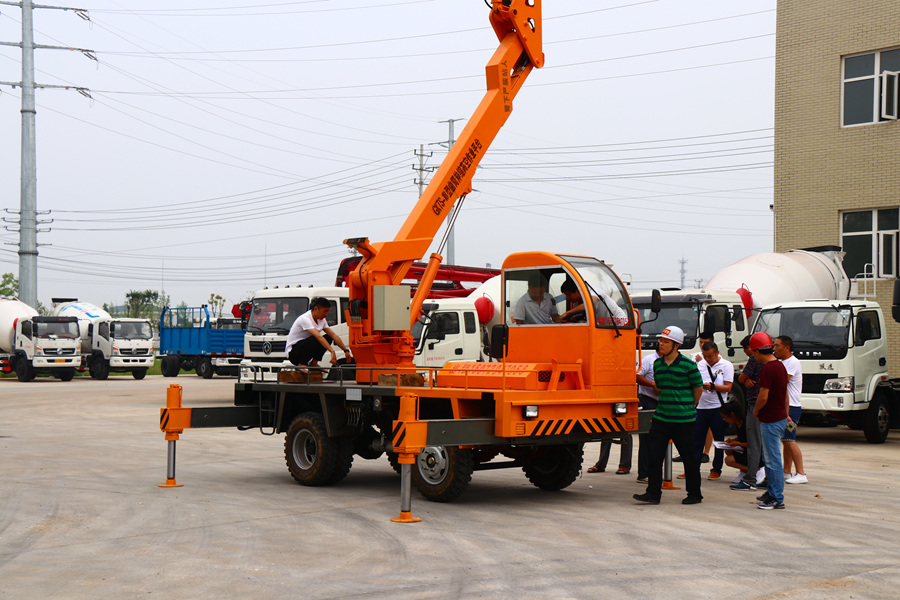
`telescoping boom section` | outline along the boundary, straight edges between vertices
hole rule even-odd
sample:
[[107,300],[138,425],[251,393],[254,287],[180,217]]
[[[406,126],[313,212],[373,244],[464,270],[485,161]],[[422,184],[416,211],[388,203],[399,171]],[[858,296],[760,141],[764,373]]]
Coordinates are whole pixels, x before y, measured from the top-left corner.
[[[391,372],[397,369],[414,372],[412,361],[415,349],[408,327],[376,323],[376,316],[387,310],[386,303],[399,297],[375,292],[379,286],[399,286],[413,262],[422,258],[459,200],[472,189],[472,178],[480,161],[511,113],[513,100],[533,68],[543,66],[541,0],[493,0],[489,21],[501,43],[486,67],[487,92],[393,241],[372,244],[365,238],[350,238],[344,242],[361,253],[363,261],[349,279],[350,309],[350,343],[358,365],[358,380],[374,380],[380,372],[372,367],[384,366]],[[429,290],[427,271],[405,320],[410,321],[418,318],[418,309]],[[437,270],[441,257],[437,253],[431,257],[433,271]],[[384,322],[398,322],[386,318]]]

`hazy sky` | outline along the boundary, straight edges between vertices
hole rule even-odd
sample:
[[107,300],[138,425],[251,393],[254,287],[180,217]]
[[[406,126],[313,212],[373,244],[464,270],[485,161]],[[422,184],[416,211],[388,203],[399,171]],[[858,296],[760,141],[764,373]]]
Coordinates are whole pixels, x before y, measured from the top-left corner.
[[[446,151],[435,143],[448,138],[447,119],[468,118],[484,94],[484,67],[497,45],[484,0],[216,0],[200,1],[98,0],[72,6],[89,9],[90,23],[67,11],[35,9],[35,43],[92,49],[97,62],[76,51],[36,50],[36,82],[88,88],[89,99],[74,90],[37,90],[38,210],[49,211],[50,231],[40,234],[38,299],[47,304],[52,296],[73,296],[92,303],[120,302],[129,289],[164,289],[174,303],[200,304],[217,292],[233,303],[265,285],[332,284],[336,267],[348,253],[341,240],[364,235],[377,242],[392,239],[418,197],[414,153],[422,143],[436,167]],[[535,250],[587,254],[606,260],[637,289],[677,285],[682,256],[690,285],[748,254],[772,250],[772,173],[775,0],[747,3],[713,1],[543,0],[545,68],[533,72],[516,99],[513,114],[482,162],[457,224],[457,264],[499,266],[510,251]],[[0,85],[0,210],[19,210],[20,90]],[[18,272],[17,233],[0,230],[0,272]],[[0,42],[21,40],[21,11],[4,5],[0,9]],[[21,81],[20,49],[1,46],[0,81]]]

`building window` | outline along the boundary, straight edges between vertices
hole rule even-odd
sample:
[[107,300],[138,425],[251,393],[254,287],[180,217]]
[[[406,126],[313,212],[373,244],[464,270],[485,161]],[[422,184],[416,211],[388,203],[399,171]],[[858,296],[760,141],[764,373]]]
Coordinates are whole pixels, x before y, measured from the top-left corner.
[[887,51],[873,52],[865,54],[845,57],[843,63],[842,125],[847,126],[874,123],[898,119],[898,82],[900,82],[900,48]]
[[859,211],[843,212],[841,216],[841,240],[844,253],[844,267],[848,276],[854,279],[864,277],[893,278],[897,277],[898,267],[898,228],[900,228],[900,210],[894,208]]

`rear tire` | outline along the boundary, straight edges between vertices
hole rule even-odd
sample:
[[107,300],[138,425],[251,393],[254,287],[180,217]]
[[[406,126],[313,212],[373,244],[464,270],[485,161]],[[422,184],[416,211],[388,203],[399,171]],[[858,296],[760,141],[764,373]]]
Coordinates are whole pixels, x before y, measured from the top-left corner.
[[524,459],[523,470],[531,483],[542,490],[551,491],[558,491],[571,485],[577,478],[582,466],[583,458],[583,444],[567,444],[542,447],[536,450],[534,454]]
[[867,442],[872,443],[885,443],[888,434],[890,423],[890,415],[888,403],[883,395],[878,392],[873,398],[863,417],[863,429]]
[[161,358],[161,372],[164,377],[175,377],[178,375],[179,367],[179,358],[175,356],[166,355]]
[[211,379],[214,374],[214,369],[210,358],[204,357],[205,358],[200,358],[195,361],[195,367],[197,375],[205,379]]
[[422,496],[429,500],[437,502],[449,502],[460,496],[469,486],[474,468],[474,458],[471,450],[447,446],[430,446],[422,449],[416,458],[416,462],[412,467],[412,481]]
[[341,457],[341,450],[338,439],[328,437],[324,417],[318,412],[305,412],[294,418],[285,436],[285,457],[290,474],[299,484],[307,486],[321,486],[336,482],[331,479],[336,476],[336,468]]

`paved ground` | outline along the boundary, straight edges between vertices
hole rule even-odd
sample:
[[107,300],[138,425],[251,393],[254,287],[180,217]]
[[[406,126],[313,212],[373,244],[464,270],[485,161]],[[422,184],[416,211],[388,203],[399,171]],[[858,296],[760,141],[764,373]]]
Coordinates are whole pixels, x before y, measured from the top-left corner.
[[[546,493],[531,486],[519,470],[476,472],[470,489],[452,505],[428,503],[414,494],[413,513],[425,521],[411,526],[388,521],[399,512],[399,480],[383,458],[373,462],[357,458],[348,479],[332,488],[303,488],[292,482],[283,460],[283,438],[233,430],[188,430],[178,444],[177,490],[156,487],[165,480],[166,444],[157,424],[169,380],[151,376],[141,382],[122,377],[103,382],[81,379],[67,383],[43,379],[27,384],[0,379],[0,598],[399,598],[403,599],[782,598],[797,600],[900,597],[900,475],[900,434],[879,446],[865,444],[861,433],[843,429],[803,429],[800,438],[811,483],[787,487],[785,511],[758,511],[750,493],[729,491],[726,479],[704,483],[704,504],[681,506],[682,492],[667,492],[660,506],[636,505],[630,495],[643,489],[630,475],[586,474],[564,492]],[[184,376],[174,380],[185,387],[185,405],[229,405],[234,380]],[[586,465],[595,458],[599,444],[588,445]]]

